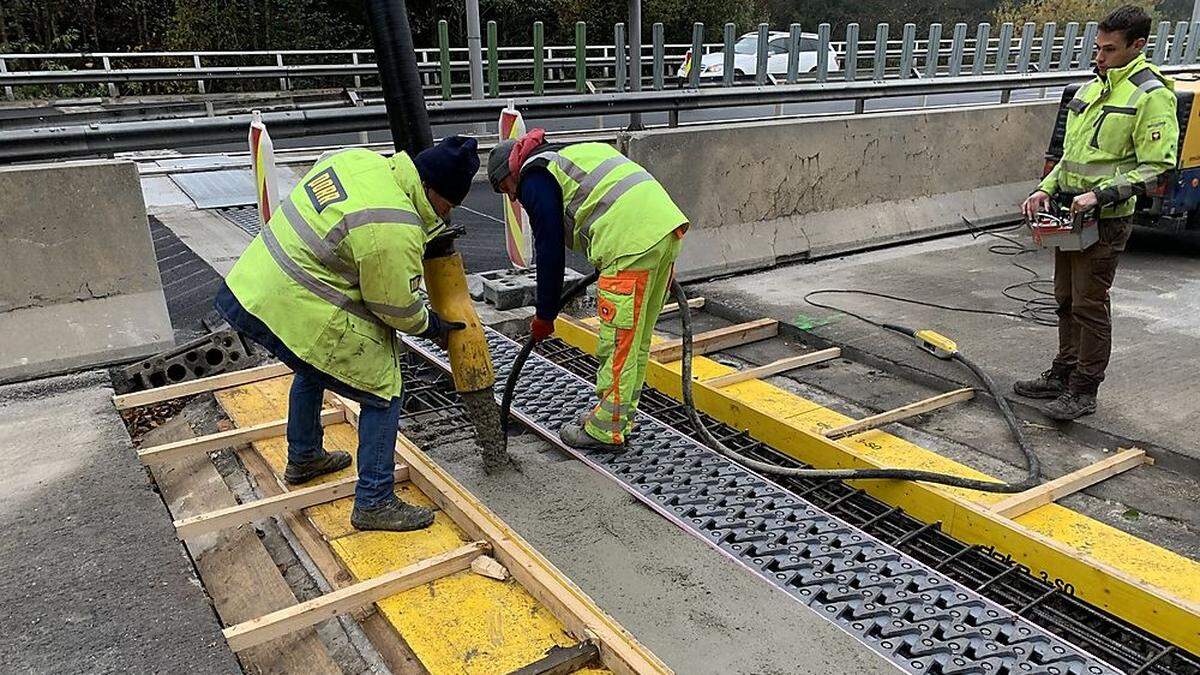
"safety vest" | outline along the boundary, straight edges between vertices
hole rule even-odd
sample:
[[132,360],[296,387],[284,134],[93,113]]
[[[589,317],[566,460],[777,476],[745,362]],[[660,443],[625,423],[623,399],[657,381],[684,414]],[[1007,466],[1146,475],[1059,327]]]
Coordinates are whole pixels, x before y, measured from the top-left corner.
[[580,143],[563,146],[545,146],[525,161],[521,169],[522,177],[532,167],[544,167],[556,180],[562,192],[564,238],[569,248],[584,254],[599,269],[604,269],[620,258],[644,253],[666,236],[689,221],[661,185],[642,167],[605,143]]
[[245,309],[263,322],[290,350],[307,363],[349,385],[387,399],[400,395],[401,385],[396,330],[417,334],[428,326],[427,310],[418,292],[425,244],[445,226],[426,197],[417,171],[408,155],[400,152],[388,159],[366,149],[349,149],[320,159],[277,209],[228,274],[226,283]]
[[1068,110],[1061,159],[1038,187],[1051,195],[1061,192],[1071,194],[1096,191],[1103,206],[1100,216],[1104,218],[1129,216],[1136,209],[1134,195],[1156,186],[1160,175],[1175,167],[1178,142],[1178,126],[1173,82],[1140,55],[1120,69],[1109,69],[1105,74],[1080,87],[1066,106]]

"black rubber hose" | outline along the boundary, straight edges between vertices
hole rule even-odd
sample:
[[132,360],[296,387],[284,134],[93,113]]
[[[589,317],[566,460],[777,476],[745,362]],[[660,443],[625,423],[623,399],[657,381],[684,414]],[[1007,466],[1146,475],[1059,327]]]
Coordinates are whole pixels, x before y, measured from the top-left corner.
[[[902,469],[840,469],[828,470],[785,467],[749,458],[727,447],[714,437],[701,420],[695,406],[692,389],[692,365],[693,353],[691,317],[686,295],[681,285],[675,280],[672,285],[672,292],[679,308],[682,337],[681,389],[684,406],[692,422],[707,445],[715,451],[753,470],[773,475],[822,480],[898,480],[919,481],[994,493],[1019,493],[1036,486],[1040,481],[1040,461],[1030,446],[1017,419],[993,379],[960,352],[953,357],[973,372],[990,392],[1025,458],[1027,473],[1025,478],[1017,483],[985,481],[926,471]],[[912,329],[892,324],[881,324],[871,321],[875,325],[908,335],[913,335]]]
[[[535,345],[532,334],[525,342],[514,360],[507,377],[502,396],[500,419],[501,432],[506,446],[512,401],[517,381],[525,363],[530,355]],[[559,305],[560,309],[580,294],[600,277],[597,270],[582,278],[577,280],[562,293]]]

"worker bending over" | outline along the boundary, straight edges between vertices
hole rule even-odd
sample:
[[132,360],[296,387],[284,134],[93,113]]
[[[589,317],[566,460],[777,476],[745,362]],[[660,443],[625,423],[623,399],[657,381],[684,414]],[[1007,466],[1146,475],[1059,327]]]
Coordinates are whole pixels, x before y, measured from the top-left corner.
[[572,447],[619,450],[630,433],[646,371],[652,334],[666,296],[688,221],[663,187],[643,168],[605,143],[546,144],[542,129],[535,129],[519,139],[501,141],[488,157],[488,173],[493,189],[519,201],[529,216],[534,239],[537,286],[536,314],[531,324],[532,338],[537,342],[553,334],[564,278],[566,246],[585,255],[600,272],[597,301],[600,320],[596,393],[600,401],[596,408],[560,429],[561,440]]
[[348,467],[352,459],[346,451],[325,451],[320,413],[326,389],[361,403],[358,427],[358,476],[351,522],[356,529],[405,531],[427,527],[435,518],[431,509],[408,504],[394,496],[395,448],[401,397],[400,346],[396,330],[445,342],[448,332],[463,325],[442,321],[419,297],[426,243],[443,231],[451,208],[464,200],[479,164],[475,139],[451,137],[411,158],[403,151],[387,158],[365,149],[346,149],[320,159],[282,203],[233,267],[216,299],[217,308],[235,329],[262,345],[294,371],[288,405],[286,482],[296,485]]
[[1025,217],[1032,220],[1038,211],[1048,211],[1052,198],[1070,206],[1072,213],[1084,213],[1099,206],[1099,241],[1083,251],[1055,251],[1055,297],[1057,302],[1059,349],[1051,368],[1035,379],[1015,382],[1014,391],[1025,397],[1055,399],[1044,410],[1052,419],[1069,420],[1095,412],[1097,389],[1104,377],[1111,351],[1111,312],[1109,296],[1120,254],[1131,234],[1136,197],[1157,186],[1162,174],[1176,166],[1178,131],[1173,83],[1141,54],[1150,32],[1151,18],[1139,7],[1127,5],[1113,11],[1100,23],[1096,40],[1095,79],[1080,88],[1069,103],[1062,158],[1021,207]]

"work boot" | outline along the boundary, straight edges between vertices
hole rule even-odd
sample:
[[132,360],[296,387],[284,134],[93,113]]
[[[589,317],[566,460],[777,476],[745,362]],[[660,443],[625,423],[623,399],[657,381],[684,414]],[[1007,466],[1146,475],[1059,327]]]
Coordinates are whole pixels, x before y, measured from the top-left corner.
[[624,444],[606,443],[595,438],[585,431],[583,418],[571,422],[565,423],[560,430],[560,439],[568,446],[578,449],[593,449],[605,452],[620,452],[624,450]]
[[1094,394],[1078,393],[1066,391],[1044,408],[1044,414],[1052,419],[1062,421],[1073,420],[1087,414],[1093,414],[1096,410],[1096,398]]
[[310,481],[321,476],[341,470],[351,465],[351,457],[347,452],[339,451],[327,452],[322,456],[313,460],[300,463],[287,462],[284,478],[289,485],[299,485]]
[[434,511],[429,508],[412,505],[397,498],[393,495],[391,499],[374,508],[361,508],[356,504],[353,508],[351,516],[351,525],[358,530],[376,530],[404,532],[428,528],[434,522]]
[[1013,389],[1016,394],[1027,398],[1046,399],[1057,398],[1066,391],[1068,374],[1051,368],[1041,374],[1038,378],[1014,382]]

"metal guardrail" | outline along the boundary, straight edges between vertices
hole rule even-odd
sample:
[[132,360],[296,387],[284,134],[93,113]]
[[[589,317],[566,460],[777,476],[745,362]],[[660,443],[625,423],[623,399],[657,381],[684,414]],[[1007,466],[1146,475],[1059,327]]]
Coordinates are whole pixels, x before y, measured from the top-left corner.
[[[1080,72],[945,77],[934,80],[921,79],[814,83],[790,85],[716,88],[693,90],[530,97],[514,101],[528,119],[564,118],[667,111],[673,124],[677,123],[679,112],[714,108],[836,101],[854,101],[859,112],[867,100],[906,96],[928,96],[974,92],[1000,92],[1000,101],[1006,101],[1014,90],[1061,87],[1087,76]],[[10,162],[112,154],[131,151],[243,142],[250,120],[249,114],[219,117],[135,122],[101,123],[0,132],[0,161]],[[276,139],[388,129],[385,107],[377,106],[268,113],[262,116]],[[462,124],[494,121],[506,102],[486,99],[434,102],[428,105],[430,121],[435,124]],[[1163,68],[1168,73],[1200,71],[1182,65]]]
[[[1033,23],[974,26],[930,24],[920,38],[915,23],[904,24],[897,40],[884,23],[870,33],[854,23],[847,25],[841,40],[833,40],[829,24],[817,25],[816,63],[806,72],[799,70],[799,23],[788,26],[794,39],[788,41],[787,68],[777,79],[793,83],[807,78],[815,81],[952,77],[970,74],[1046,72],[1088,67],[1097,24],[1070,22],[1061,27],[1052,22],[1040,26]],[[0,54],[0,84],[7,98],[14,99],[21,86],[105,85],[110,96],[117,96],[122,83],[194,82],[199,93],[205,93],[214,82],[274,78],[280,90],[289,90],[304,78],[335,78],[346,86],[362,87],[363,79],[377,75],[372,50],[294,50],[243,52],[201,51],[192,52]],[[532,27],[532,46],[498,46],[495,22],[487,23],[487,92],[493,98],[528,92],[543,94],[548,86],[583,93],[592,89],[624,91],[637,68],[625,69],[624,25],[614,25],[614,44],[588,44],[585,24],[577,24],[575,45],[543,46],[540,22]],[[647,89],[662,89],[674,79],[674,73],[687,51],[732,53],[737,31],[732,23],[724,26],[723,43],[703,43],[704,24],[696,23],[691,43],[665,43],[662,23],[652,26],[650,43],[643,46],[640,75]],[[448,30],[440,30],[438,47],[418,50],[418,63],[427,95],[447,100],[468,94],[468,49],[449,45]],[[1195,64],[1200,46],[1200,23],[1162,21],[1150,39],[1148,54],[1159,65]],[[766,64],[772,46],[762,39],[755,60]],[[168,61],[177,64],[152,67],[120,67],[150,60]],[[710,79],[723,86],[739,84],[730,73]],[[699,68],[693,68],[689,79],[692,86],[700,84]],[[313,59],[337,59],[337,63],[295,63]],[[100,65],[88,68],[67,68],[80,62]],[[829,62],[829,47],[835,52],[838,63]],[[233,65],[212,65],[229,60],[241,61]],[[765,34],[768,24],[759,24],[759,35]],[[20,68],[22,64],[37,64],[36,69]],[[760,74],[755,79],[759,85],[767,79]]]

